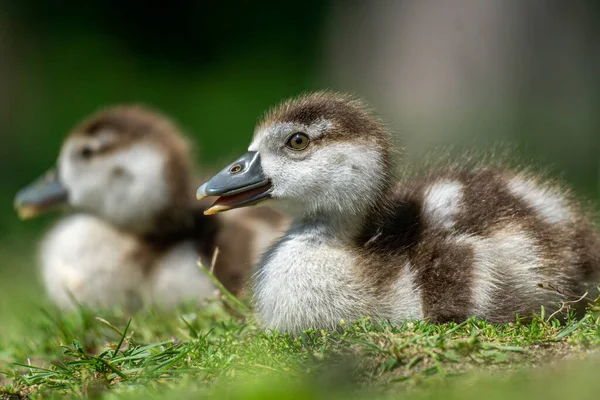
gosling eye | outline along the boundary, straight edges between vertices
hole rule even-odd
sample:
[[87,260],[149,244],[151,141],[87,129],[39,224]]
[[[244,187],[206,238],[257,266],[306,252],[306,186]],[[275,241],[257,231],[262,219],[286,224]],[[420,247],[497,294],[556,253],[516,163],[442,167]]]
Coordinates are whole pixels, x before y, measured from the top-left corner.
[[94,151],[91,147],[87,146],[84,146],[84,147],[80,149],[79,153],[81,157],[82,158],[86,160],[90,159],[94,153]]
[[300,151],[305,149],[309,145],[310,141],[309,137],[304,133],[298,132],[291,135],[286,142],[286,146],[290,149],[296,151]]

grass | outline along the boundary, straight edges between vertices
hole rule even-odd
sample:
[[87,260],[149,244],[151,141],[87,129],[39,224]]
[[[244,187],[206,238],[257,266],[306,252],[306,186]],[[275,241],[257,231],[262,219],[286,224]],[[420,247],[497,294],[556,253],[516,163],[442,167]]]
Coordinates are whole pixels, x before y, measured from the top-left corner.
[[343,332],[332,333],[308,331],[296,337],[265,331],[258,325],[249,309],[235,298],[224,295],[211,301],[201,309],[187,305],[169,314],[147,309],[132,315],[119,310],[92,311],[85,308],[66,314],[49,306],[33,284],[29,241],[8,242],[1,250],[3,265],[14,265],[12,269],[0,269],[0,400],[31,398],[57,398],[80,397],[117,399],[130,398],[194,398],[198,397],[244,399],[333,398],[355,399],[402,397],[413,399],[438,398],[458,399],[481,398],[483,393],[500,398],[596,398],[600,390],[600,382],[596,377],[600,362],[600,304],[591,308],[583,319],[552,320],[542,312],[530,323],[494,325],[472,319],[460,324],[432,324],[410,320],[400,326],[380,325],[366,319],[346,326]]
[[[375,324],[367,319],[346,326],[343,332],[333,333],[308,331],[296,337],[265,331],[259,327],[247,307],[226,295],[209,302],[205,308],[183,307],[173,314],[146,310],[131,316],[119,311],[93,312],[84,308],[67,315],[46,307],[31,312],[22,326],[24,333],[6,336],[0,343],[0,368],[4,377],[0,392],[0,399],[55,397],[153,398],[199,396],[238,398],[377,397],[384,398],[398,394],[418,398],[428,398],[447,391],[457,398],[466,395],[461,389],[466,381],[473,387],[498,387],[499,392],[512,393],[521,384],[523,393],[528,393],[530,384],[545,388],[557,382],[550,372],[540,379],[532,375],[531,366],[561,364],[565,359],[588,358],[588,353],[595,354],[600,342],[599,307],[591,308],[582,320],[570,318],[562,323],[539,316],[528,324],[492,325],[472,319],[460,324],[434,324],[412,321],[399,326]],[[597,361],[586,369],[562,370],[558,374],[569,384],[600,365]],[[583,387],[584,391],[595,384],[593,393],[600,393],[600,388],[592,376]]]

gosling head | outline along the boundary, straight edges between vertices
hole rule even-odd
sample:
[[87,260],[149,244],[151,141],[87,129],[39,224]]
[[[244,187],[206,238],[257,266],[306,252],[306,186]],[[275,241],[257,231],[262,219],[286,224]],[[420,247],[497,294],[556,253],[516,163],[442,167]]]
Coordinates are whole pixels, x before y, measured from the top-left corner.
[[87,119],[73,130],[64,141],[57,162],[57,167],[18,193],[15,200],[15,207],[22,218],[31,218],[53,208],[65,205],[93,214],[120,228],[142,233],[151,229],[158,216],[170,207],[176,207],[189,192],[188,180],[190,166],[188,160],[188,143],[179,135],[175,126],[165,117],[141,106],[114,106],[101,111]]
[[344,95],[320,92],[302,96],[284,103],[268,112],[255,129],[254,136],[246,154],[228,166],[197,190],[197,199],[209,196],[221,196],[205,213],[209,214],[255,204],[270,198],[306,215],[362,213],[368,206],[376,206],[390,182],[390,134],[360,100]]

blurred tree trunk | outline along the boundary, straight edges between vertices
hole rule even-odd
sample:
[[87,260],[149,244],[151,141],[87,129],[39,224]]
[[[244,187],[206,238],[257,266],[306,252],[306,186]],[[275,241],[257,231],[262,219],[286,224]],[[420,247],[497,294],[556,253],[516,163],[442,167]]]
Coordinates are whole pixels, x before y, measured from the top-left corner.
[[482,143],[501,140],[526,143],[530,154],[546,156],[542,159],[568,171],[570,179],[588,191],[597,190],[600,125],[598,115],[600,51],[597,23],[598,7],[594,2],[549,0],[532,1],[508,0],[404,0],[348,1],[336,0],[326,51],[327,78],[343,89],[357,91],[366,95],[392,120],[412,155],[418,157],[435,145],[463,142]]

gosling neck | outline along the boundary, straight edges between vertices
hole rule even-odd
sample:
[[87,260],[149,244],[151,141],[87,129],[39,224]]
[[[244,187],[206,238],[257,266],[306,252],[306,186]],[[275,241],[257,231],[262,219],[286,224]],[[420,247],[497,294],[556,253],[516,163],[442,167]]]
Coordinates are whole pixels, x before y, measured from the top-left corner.
[[157,238],[168,237],[192,230],[197,222],[197,218],[195,210],[193,206],[193,197],[190,195],[189,184],[182,181],[180,185],[171,185],[170,189],[166,194],[168,199],[163,206],[157,209],[152,213],[134,218],[126,224],[115,224],[118,229],[133,235],[144,238]]
[[328,207],[314,208],[306,211],[294,220],[293,226],[306,228],[327,239],[344,244],[352,244],[355,239],[363,230],[373,216],[376,210],[383,210],[387,208],[388,201],[387,194],[391,186],[391,182],[385,181],[375,189],[358,196],[352,196],[353,200],[350,207]]

